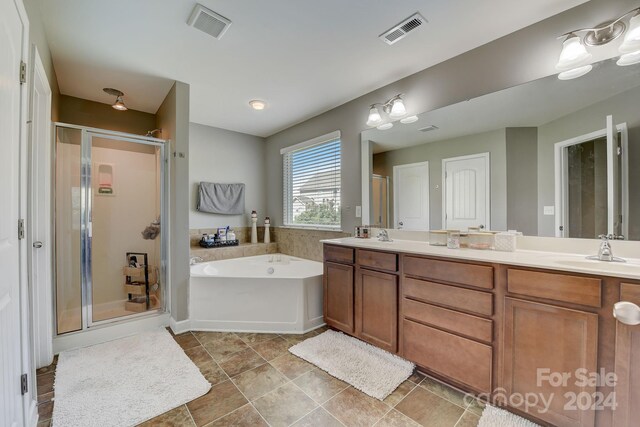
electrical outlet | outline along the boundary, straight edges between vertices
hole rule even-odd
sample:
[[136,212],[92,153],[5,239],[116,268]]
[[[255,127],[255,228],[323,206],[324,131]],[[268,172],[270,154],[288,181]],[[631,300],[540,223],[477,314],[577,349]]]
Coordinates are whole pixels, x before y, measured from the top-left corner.
[[360,206],[356,206],[356,212],[355,214],[356,218],[361,218],[362,216],[362,207]]

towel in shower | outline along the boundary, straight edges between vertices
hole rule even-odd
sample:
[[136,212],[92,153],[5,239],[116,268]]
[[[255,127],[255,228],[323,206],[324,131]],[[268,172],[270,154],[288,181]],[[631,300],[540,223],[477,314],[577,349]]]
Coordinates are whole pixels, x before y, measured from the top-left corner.
[[244,196],[245,184],[225,184],[201,182],[199,186],[198,197],[197,210],[201,212],[230,215],[241,214],[245,214],[245,205]]

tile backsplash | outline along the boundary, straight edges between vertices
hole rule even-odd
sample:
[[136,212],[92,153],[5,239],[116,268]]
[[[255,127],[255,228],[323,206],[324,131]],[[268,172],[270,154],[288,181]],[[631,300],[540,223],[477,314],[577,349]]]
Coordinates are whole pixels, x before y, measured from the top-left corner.
[[274,230],[275,240],[278,244],[278,252],[293,256],[322,262],[323,258],[323,249],[320,240],[347,237],[351,236],[351,233],[347,233],[339,231],[313,230],[290,228],[276,227]]

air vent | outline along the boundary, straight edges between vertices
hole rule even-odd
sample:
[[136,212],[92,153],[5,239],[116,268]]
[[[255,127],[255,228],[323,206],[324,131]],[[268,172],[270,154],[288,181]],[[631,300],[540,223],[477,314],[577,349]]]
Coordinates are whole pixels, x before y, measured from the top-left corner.
[[418,13],[416,13],[383,33],[378,37],[386,43],[390,45],[395,43],[408,35],[408,33],[415,30],[424,24],[428,22],[427,20]]
[[200,4],[196,4],[196,5],[187,23],[191,26],[208,34],[217,39],[221,38],[232,24],[230,20],[214,12]]
[[439,129],[437,126],[433,125],[430,125],[419,129],[418,130],[422,132],[426,132],[433,131]]

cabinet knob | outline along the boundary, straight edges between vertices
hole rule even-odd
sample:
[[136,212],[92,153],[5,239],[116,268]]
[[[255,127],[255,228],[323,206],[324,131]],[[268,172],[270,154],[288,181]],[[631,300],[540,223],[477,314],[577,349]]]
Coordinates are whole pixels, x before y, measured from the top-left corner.
[[619,321],[624,324],[634,326],[640,324],[640,307],[632,302],[623,301],[615,304],[613,310],[613,316]]

